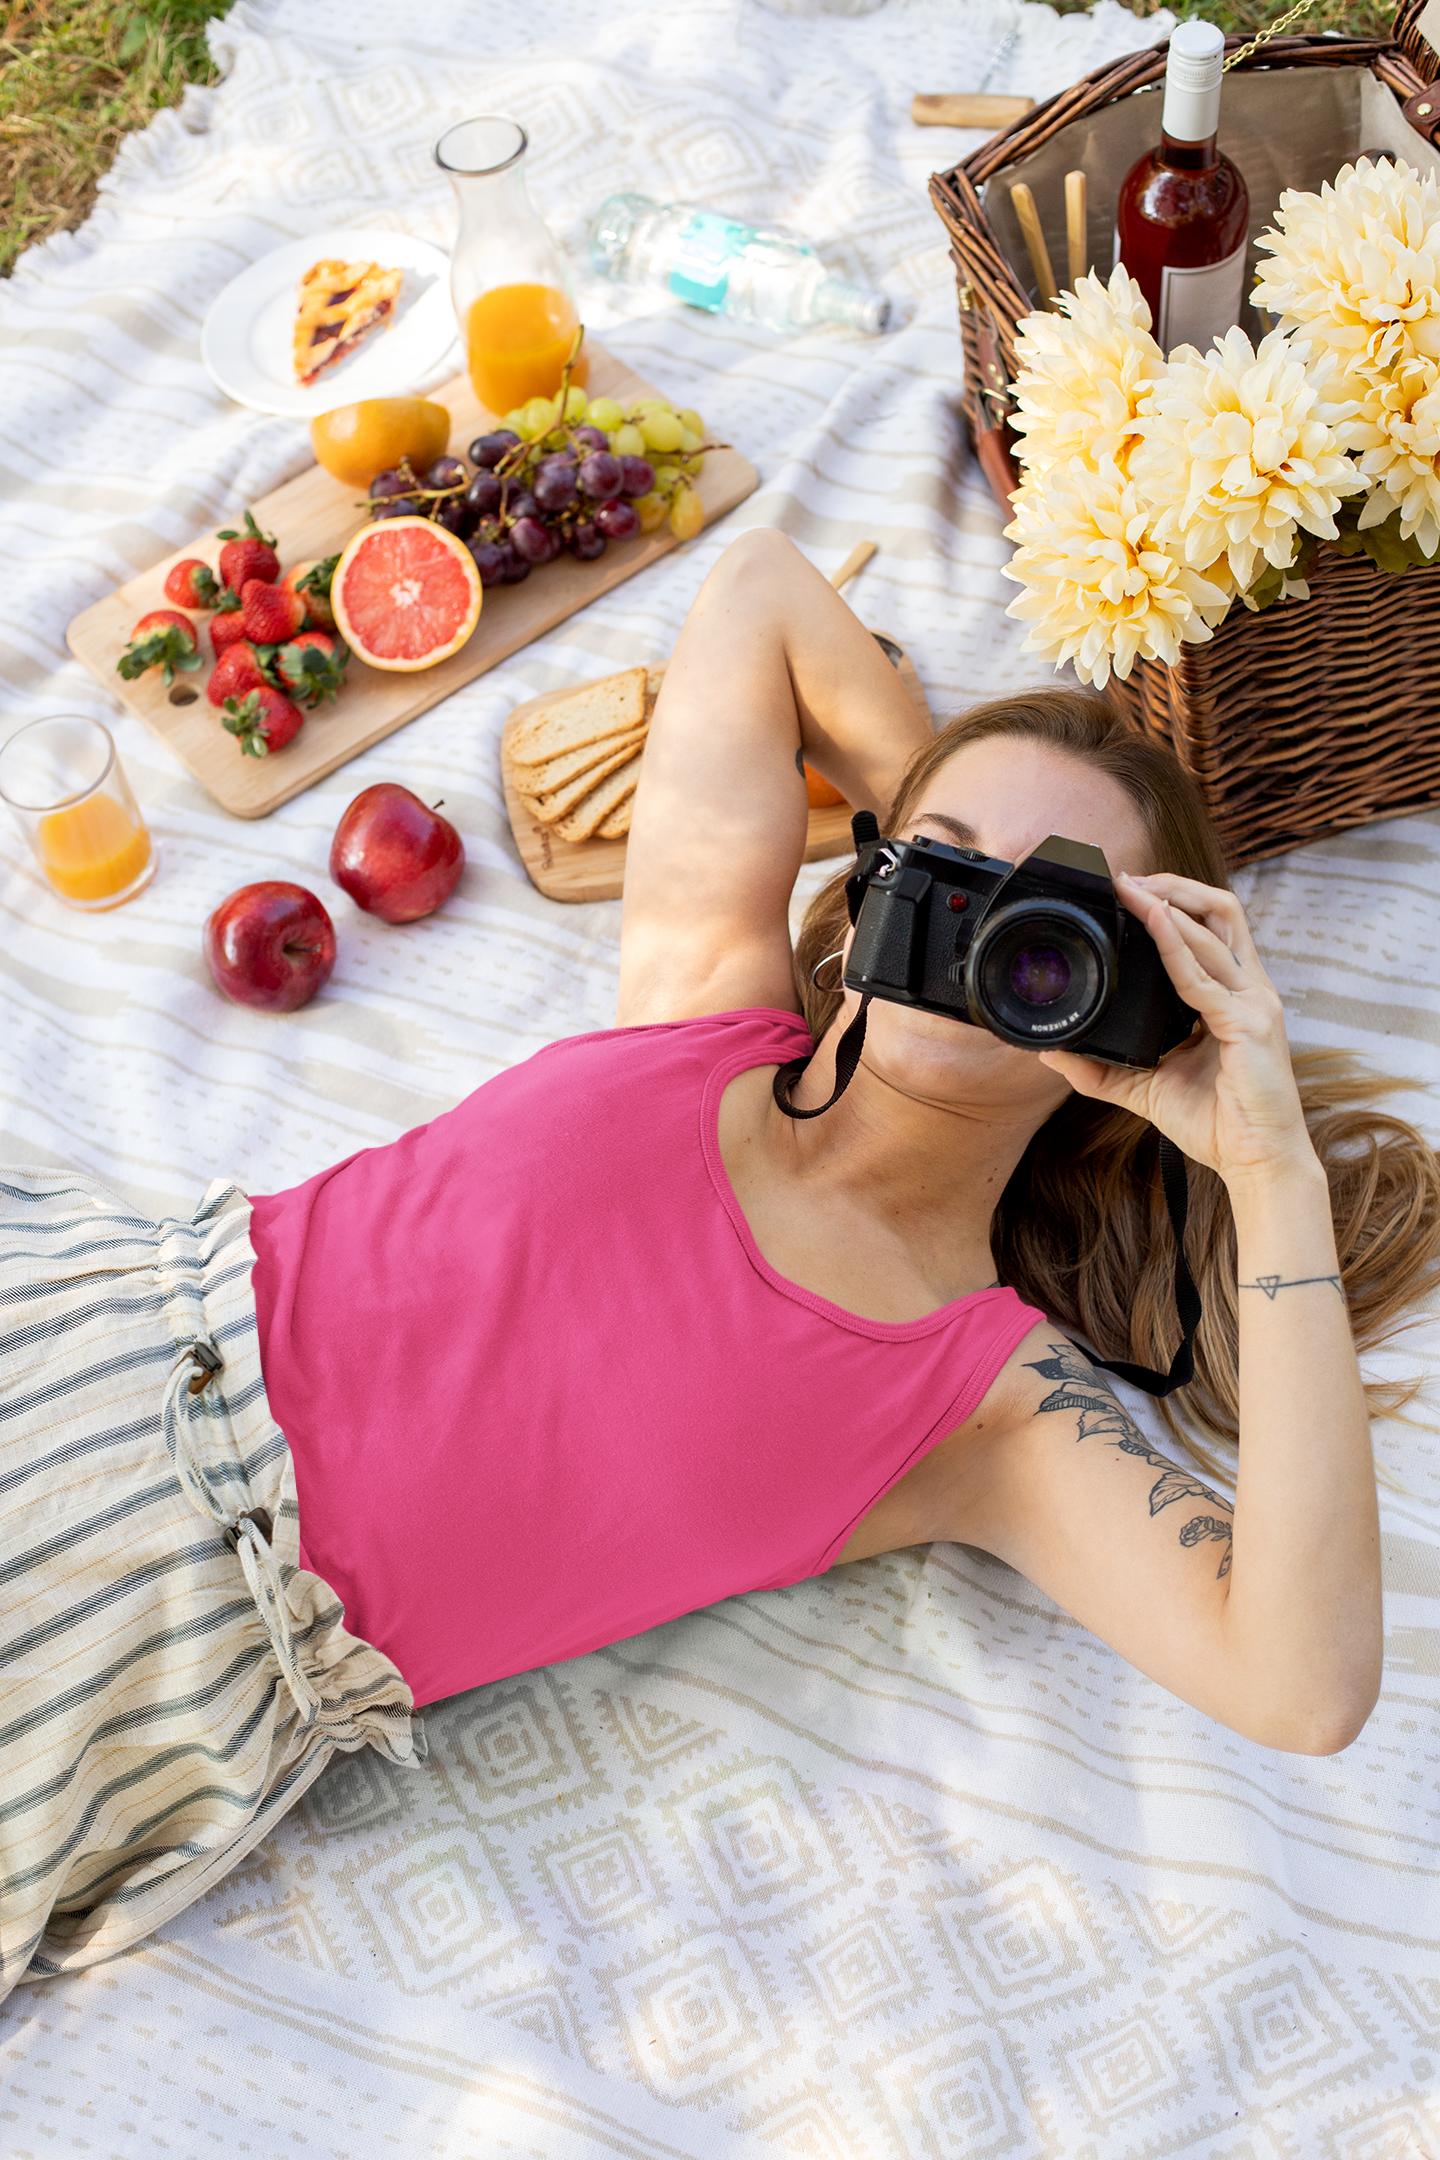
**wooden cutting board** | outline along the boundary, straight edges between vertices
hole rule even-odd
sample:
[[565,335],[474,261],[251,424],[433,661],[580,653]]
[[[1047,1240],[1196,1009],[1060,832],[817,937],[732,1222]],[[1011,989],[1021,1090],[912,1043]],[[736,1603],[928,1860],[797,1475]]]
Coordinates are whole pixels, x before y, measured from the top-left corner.
[[[680,544],[666,529],[609,547],[599,560],[585,564],[566,554],[518,584],[487,590],[475,633],[452,658],[419,673],[388,673],[352,660],[336,704],[316,708],[292,743],[270,758],[244,756],[203,693],[210,663],[165,689],[156,670],[128,684],[115,673],[116,661],[140,615],[164,605],[164,578],[176,560],[197,556],[218,569],[219,539],[212,530],[75,617],[66,635],[70,648],[110,693],[152,729],[223,808],[240,818],[261,818]],[[251,506],[262,530],[276,534],[282,565],[335,554],[364,522],[359,490],[335,481],[317,465]],[[708,525],[753,492],[758,476],[752,465],[734,449],[708,452],[698,488]],[[461,455],[475,436],[498,423],[478,402],[466,375],[426,394],[452,412],[451,450]],[[592,340],[589,392],[625,403],[659,392]]]
[[[550,693],[517,707],[508,718],[502,737],[502,778],[509,821],[525,867],[537,889],[554,900],[573,903],[615,899],[622,896],[627,846],[625,838],[567,843],[533,818],[519,796],[516,769],[508,752],[512,735],[524,720],[594,686],[585,684]],[[807,863],[850,852],[852,844],[850,807],[843,805],[810,809],[804,859]],[[932,718],[918,677],[909,657],[897,646],[900,658],[896,666],[927,722]],[[649,671],[646,706],[651,708],[665,670]]]

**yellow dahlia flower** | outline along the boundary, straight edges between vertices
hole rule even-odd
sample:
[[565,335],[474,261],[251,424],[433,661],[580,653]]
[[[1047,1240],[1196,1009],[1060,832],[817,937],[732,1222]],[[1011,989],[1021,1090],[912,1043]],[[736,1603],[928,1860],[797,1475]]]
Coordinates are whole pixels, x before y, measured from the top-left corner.
[[1134,417],[1155,373],[1164,369],[1164,357],[1150,334],[1150,313],[1138,286],[1119,265],[1106,286],[1093,271],[1060,298],[1064,313],[1038,312],[1023,318],[1016,350],[1020,368],[1014,387],[1017,410],[1011,415],[1011,427],[1021,439],[1020,455],[1027,472],[1035,475],[1078,454],[1094,467],[1107,460],[1123,463],[1134,436]]
[[1081,679],[1103,687],[1113,666],[1118,678],[1127,678],[1137,655],[1173,664],[1182,642],[1204,642],[1226,609],[1234,589],[1222,560],[1216,576],[1202,576],[1155,542],[1149,527],[1149,512],[1135,485],[1112,459],[1095,470],[1080,456],[1026,481],[1013,499],[1016,515],[1005,534],[1019,544],[1004,574],[1027,588],[1006,612],[1029,625],[1024,647],[1061,663],[1071,659]]
[[1327,398],[1324,387],[1338,379],[1324,357],[1311,365],[1305,345],[1292,346],[1283,331],[1271,332],[1255,350],[1243,332],[1234,327],[1203,356],[1193,346],[1176,349],[1137,423],[1143,439],[1130,456],[1130,472],[1152,512],[1154,538],[1192,566],[1206,570],[1223,558],[1237,589],[1249,587],[1263,561],[1283,570],[1292,562],[1299,527],[1317,536],[1336,537],[1334,514],[1344,496],[1363,490],[1366,484],[1345,452],[1346,427],[1355,405]]
[[1283,325],[1302,328],[1314,348],[1334,352],[1348,369],[1376,375],[1407,359],[1440,359],[1440,182],[1400,161],[1360,159],[1315,194],[1289,190],[1281,194],[1276,226],[1256,241],[1274,259],[1262,269],[1253,296],[1258,305],[1278,312]]
[[1440,363],[1418,358],[1398,366],[1389,380],[1360,386],[1359,418],[1352,430],[1353,445],[1361,450],[1360,469],[1375,489],[1360,513],[1361,528],[1381,523],[1397,509],[1401,512],[1401,538],[1415,538],[1426,556],[1440,550]]

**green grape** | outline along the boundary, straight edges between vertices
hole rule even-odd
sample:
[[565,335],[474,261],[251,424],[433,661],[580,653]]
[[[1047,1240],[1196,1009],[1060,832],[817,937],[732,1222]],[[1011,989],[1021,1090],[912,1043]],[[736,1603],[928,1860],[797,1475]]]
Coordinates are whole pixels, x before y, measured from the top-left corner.
[[517,433],[521,432],[524,419],[524,407],[517,407],[504,415],[501,424],[505,428]]
[[538,397],[532,399],[522,408],[520,420],[517,430],[526,441],[532,441],[550,431],[557,417],[553,400]]
[[608,398],[599,398],[590,403],[588,414],[588,422],[610,435],[625,424],[625,409],[615,400]]
[[663,525],[669,512],[669,505],[665,496],[657,492],[652,492],[634,500],[634,506],[639,514],[642,534],[653,532]]
[[703,434],[686,426],[683,433],[679,447],[685,454],[689,455],[699,451],[703,438]]
[[668,400],[655,396],[650,396],[633,401],[630,410],[633,416],[652,411],[672,411],[673,408]]
[[703,470],[706,461],[704,452],[696,452],[681,458],[678,468],[682,476],[687,479],[697,478]]
[[670,508],[669,521],[672,532],[682,541],[691,539],[699,533],[704,523],[704,510],[698,493],[689,487],[682,487],[677,493]]
[[645,414],[640,421],[640,429],[647,449],[664,453],[679,450],[686,432],[676,415],[670,412],[651,411]]
[[703,439],[705,431],[704,423],[698,412],[691,408],[680,408],[677,415],[686,429]]
[[571,423],[577,423],[586,419],[588,407],[588,398],[584,390],[578,386],[572,385],[566,393],[564,418]]
[[626,423],[617,427],[611,434],[611,451],[616,456],[630,455],[642,456],[646,454],[646,441],[641,429],[632,423]]
[[655,465],[655,490],[669,494],[682,478],[678,465],[672,462],[666,462]]

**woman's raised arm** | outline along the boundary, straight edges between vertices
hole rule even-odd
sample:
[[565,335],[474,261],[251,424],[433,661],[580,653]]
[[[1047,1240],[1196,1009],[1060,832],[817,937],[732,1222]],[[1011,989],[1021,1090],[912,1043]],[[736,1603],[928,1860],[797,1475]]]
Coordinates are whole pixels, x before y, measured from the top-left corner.
[[1143,1671],[1223,1723],[1263,1744],[1300,1753],[1333,1753],[1359,1734],[1379,1691],[1383,1647],[1377,1505],[1367,1414],[1340,1278],[1326,1177],[1307,1136],[1279,1004],[1234,895],[1170,875],[1117,880],[1124,902],[1146,923],[1182,996],[1201,1013],[1204,1029],[1152,1071],[1134,1071],[1059,1052],[1044,1055],[1081,1093],[1134,1110],[1225,1180],[1235,1221],[1239,1275],[1239,1465],[1234,1510],[1201,1482],[1151,1451],[1100,1375],[1055,1330],[1038,1330],[1006,1373],[1017,1389],[1008,1443],[983,1446],[955,1535],[991,1546]]
[[808,809],[800,753],[857,807],[884,812],[909,758],[930,738],[928,725],[874,639],[816,569],[779,532],[755,529],[732,544],[712,570],[687,618],[665,676],[646,747],[628,849],[623,911],[619,1021],[623,1026],[759,1005],[795,1009],[787,904],[803,855]]

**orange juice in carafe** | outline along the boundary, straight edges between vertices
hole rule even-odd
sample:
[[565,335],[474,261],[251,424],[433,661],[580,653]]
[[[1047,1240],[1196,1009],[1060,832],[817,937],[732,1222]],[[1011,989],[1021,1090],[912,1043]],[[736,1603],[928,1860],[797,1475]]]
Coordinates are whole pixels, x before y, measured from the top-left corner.
[[96,794],[77,804],[52,811],[40,818],[35,837],[35,850],[49,882],[60,895],[75,901],[95,903],[126,893],[150,861],[151,840],[143,824],[130,817],[124,807],[107,794]]
[[[503,414],[537,396],[555,395],[578,328],[574,307],[561,289],[536,283],[512,283],[484,291],[472,302],[466,326],[470,374],[478,398],[493,414]],[[571,382],[583,386],[588,378],[588,360],[582,351],[571,371]]]

